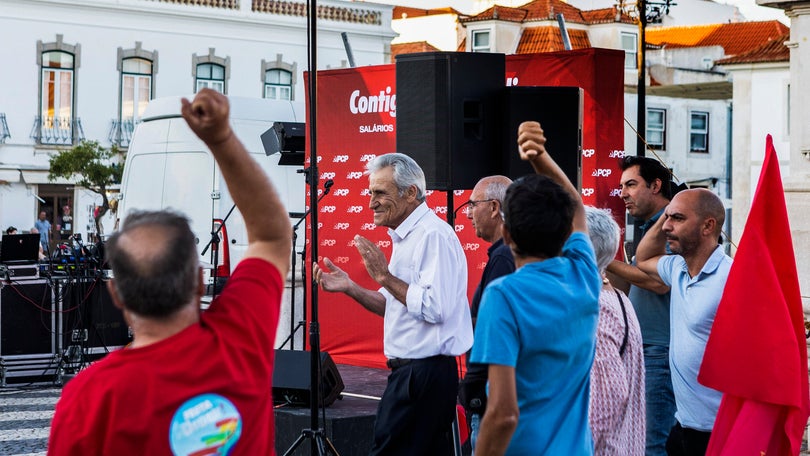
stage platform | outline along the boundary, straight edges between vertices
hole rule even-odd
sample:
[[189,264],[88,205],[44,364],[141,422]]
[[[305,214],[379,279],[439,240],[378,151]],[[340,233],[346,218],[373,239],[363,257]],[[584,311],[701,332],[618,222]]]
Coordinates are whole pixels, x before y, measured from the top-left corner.
[[[322,409],[319,409],[319,419],[325,435],[332,443],[341,456],[367,455],[370,451],[373,439],[373,427],[379,400],[372,399],[381,397],[386,385],[389,370],[368,368],[338,364],[337,367],[345,386],[343,393],[339,399],[325,409],[326,419],[324,423]],[[282,455],[295,441],[304,429],[310,428],[310,407],[299,407],[281,406],[275,410],[276,448],[278,455]],[[295,450],[294,455],[311,455],[309,438]],[[367,396],[372,398],[352,396],[354,395]]]

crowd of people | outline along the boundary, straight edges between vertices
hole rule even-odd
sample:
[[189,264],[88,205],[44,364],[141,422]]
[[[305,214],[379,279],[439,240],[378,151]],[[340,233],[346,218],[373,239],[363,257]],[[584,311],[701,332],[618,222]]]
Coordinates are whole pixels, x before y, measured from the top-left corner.
[[[470,304],[467,298],[467,261],[455,231],[426,205],[425,175],[417,162],[400,153],[380,155],[366,165],[374,224],[387,228],[394,248],[389,259],[371,240],[356,235],[353,242],[368,274],[380,287],[368,290],[328,258],[312,265],[313,278],[324,292],[344,294],[383,319],[383,347],[390,373],[374,422],[372,455],[445,455],[454,452],[452,427],[458,402],[465,408],[471,427],[470,443],[475,455],[704,455],[721,395],[697,383],[697,375],[709,332],[731,262],[717,242],[725,215],[720,198],[706,190],[686,190],[673,196],[668,170],[652,159],[628,157],[622,161],[621,193],[629,213],[642,223],[643,237],[632,262],[614,261],[621,242],[620,228],[609,211],[584,206],[580,193],[554,161],[546,147],[546,134],[538,122],[525,122],[519,126],[517,152],[537,173],[512,181],[504,176],[483,177],[474,188],[465,210],[477,236],[489,244],[488,260]],[[114,304],[121,309],[134,334],[132,344],[85,370],[65,386],[52,425],[48,454],[202,454],[217,447],[222,454],[274,454],[271,385],[274,360],[273,342],[290,255],[291,231],[275,189],[230,128],[227,98],[205,88],[192,101],[182,100],[182,113],[190,127],[210,149],[245,220],[250,247],[220,295],[203,314],[199,309],[204,288],[193,236],[183,215],[169,212],[135,212],[107,242],[107,258],[115,275],[108,287]],[[459,381],[457,358],[467,354],[466,376]]]

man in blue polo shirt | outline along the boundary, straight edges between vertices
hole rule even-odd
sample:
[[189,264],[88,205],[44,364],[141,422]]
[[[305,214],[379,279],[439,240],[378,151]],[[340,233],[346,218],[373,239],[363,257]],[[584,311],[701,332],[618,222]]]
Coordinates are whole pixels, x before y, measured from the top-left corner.
[[[691,189],[679,193],[674,197],[663,215],[641,240],[636,253],[639,268],[671,287],[670,316],[670,360],[673,388],[676,404],[676,422],[667,441],[668,455],[704,455],[707,447],[722,394],[698,383],[697,377],[716,311],[724,289],[732,261],[718,244],[725,216],[725,210],[718,196],[706,189]],[[674,255],[665,255],[666,245]]]
[[555,455],[576,456],[593,454],[593,443],[588,422],[590,370],[593,361],[599,308],[598,299],[602,284],[586,225],[584,208],[579,193],[545,151],[545,136],[538,122],[525,122],[519,126],[518,137],[521,157],[530,162],[537,173],[517,180],[507,190],[503,208],[505,222],[504,241],[512,250],[517,271],[490,283],[484,292],[476,327],[471,362],[488,364],[489,397],[476,446],[476,455]]

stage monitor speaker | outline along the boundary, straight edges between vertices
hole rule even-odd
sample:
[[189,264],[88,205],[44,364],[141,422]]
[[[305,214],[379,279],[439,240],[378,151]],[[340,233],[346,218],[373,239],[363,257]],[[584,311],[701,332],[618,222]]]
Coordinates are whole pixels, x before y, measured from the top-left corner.
[[443,190],[472,189],[479,179],[490,174],[498,164],[500,155],[498,98],[505,83],[505,55],[496,53],[432,52],[397,55],[396,61],[397,109],[397,151],[412,157],[423,168],[428,189]]
[[581,161],[583,94],[579,87],[527,87],[505,87],[502,99],[503,151],[502,164],[503,174],[513,179],[529,174],[535,174],[531,165],[520,159],[517,149],[517,130],[522,121],[539,121],[547,140],[545,146],[551,156],[577,188],[581,190]]
[[34,280],[9,283],[4,283],[0,292],[0,356],[34,355],[41,354],[53,354],[55,345],[55,315],[53,301],[52,288],[46,280]]
[[[272,391],[275,404],[288,404],[300,406],[310,406],[311,402],[310,395],[311,373],[310,364],[310,351],[276,350],[274,367]],[[334,362],[327,352],[320,352],[321,369],[320,382],[322,389],[322,398],[320,406],[329,406],[336,400],[344,388],[343,380]]]

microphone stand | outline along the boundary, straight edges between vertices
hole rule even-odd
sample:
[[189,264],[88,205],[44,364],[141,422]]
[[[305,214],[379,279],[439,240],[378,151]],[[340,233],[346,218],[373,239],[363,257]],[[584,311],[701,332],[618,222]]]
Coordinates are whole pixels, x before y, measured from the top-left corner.
[[235,202],[219,225],[215,230],[213,226],[215,222],[212,219],[212,224],[211,239],[200,254],[204,257],[210,246],[212,253],[212,262],[213,268],[212,277],[213,281],[212,290],[212,300],[217,296],[217,277],[218,255],[220,239],[219,234],[221,230],[236,207]]
[[[294,342],[293,337],[296,331],[305,324],[305,317],[295,325],[293,324],[295,313],[295,273],[297,252],[295,250],[297,243],[297,230],[301,224],[311,212],[312,208],[310,206],[293,226],[292,241],[291,269],[293,273],[292,281],[293,285],[293,289],[290,296],[290,333],[287,338],[283,341],[279,348],[280,349],[286,345],[289,340],[290,344],[290,350],[294,350]],[[318,203],[329,193],[331,188],[334,184],[334,180],[330,179],[324,183],[324,190],[317,200]],[[306,276],[305,269],[302,267],[301,275],[302,277],[302,289],[305,282]],[[307,180],[310,181],[310,169],[308,168],[302,171],[305,175]],[[305,250],[301,252],[303,258]],[[302,265],[303,267],[304,261],[302,258]]]

